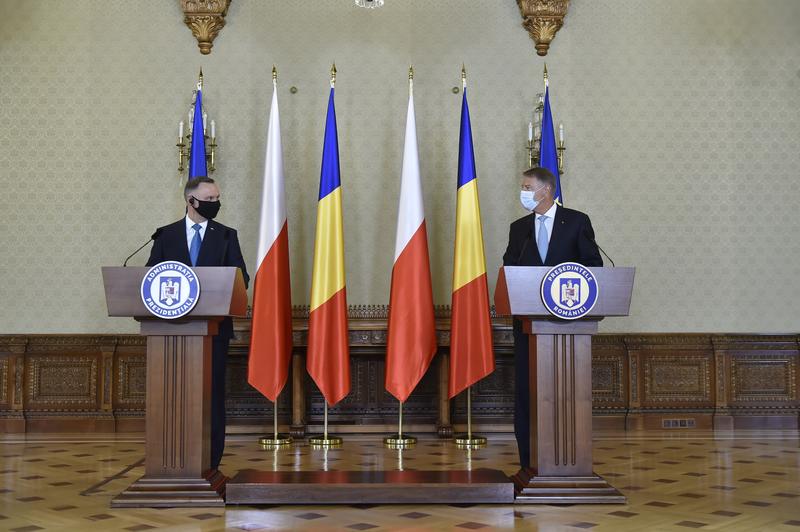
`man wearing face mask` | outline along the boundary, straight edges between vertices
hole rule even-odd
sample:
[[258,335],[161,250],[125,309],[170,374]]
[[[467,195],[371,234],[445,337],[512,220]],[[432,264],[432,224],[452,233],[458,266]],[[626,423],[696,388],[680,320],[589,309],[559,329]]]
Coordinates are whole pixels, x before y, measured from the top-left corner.
[[[525,209],[532,213],[513,222],[510,227],[508,246],[503,257],[503,266],[553,266],[565,262],[576,262],[588,267],[603,265],[589,217],[584,213],[559,206],[554,200],[557,179],[548,169],[537,167],[524,171],[521,182],[520,201]],[[521,467],[528,469],[530,462],[529,347],[528,336],[522,330],[522,323],[514,319],[515,393],[515,414],[514,418],[515,432],[519,450]]]
[[[184,196],[186,203],[186,217],[159,229],[146,266],[152,266],[161,262],[171,260],[180,262],[190,266],[233,266],[241,269],[246,287],[249,280],[236,231],[213,220],[220,209],[220,192],[214,180],[204,176],[189,179],[184,189]],[[223,454],[225,438],[225,380],[226,358],[230,340],[233,335],[232,318],[225,318],[219,325],[218,334],[212,338],[211,442],[211,468],[218,468]]]

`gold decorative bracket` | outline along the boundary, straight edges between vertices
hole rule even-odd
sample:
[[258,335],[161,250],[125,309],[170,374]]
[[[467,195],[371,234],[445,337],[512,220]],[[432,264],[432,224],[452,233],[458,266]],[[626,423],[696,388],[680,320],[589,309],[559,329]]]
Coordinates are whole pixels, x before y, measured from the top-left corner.
[[569,0],[517,0],[523,20],[523,26],[529,33],[534,43],[538,56],[546,56],[551,43],[559,29],[561,28],[569,6]]
[[214,40],[225,23],[225,18],[231,0],[180,0],[182,9],[185,16],[184,21],[198,41],[198,46],[202,54],[206,55],[210,54]]

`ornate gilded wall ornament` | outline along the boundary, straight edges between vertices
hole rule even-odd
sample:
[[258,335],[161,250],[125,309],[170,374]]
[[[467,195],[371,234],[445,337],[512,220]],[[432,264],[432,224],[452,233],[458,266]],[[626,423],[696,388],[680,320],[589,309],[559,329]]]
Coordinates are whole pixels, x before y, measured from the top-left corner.
[[535,44],[538,55],[543,56],[547,55],[549,47],[557,32],[561,28],[569,6],[569,0],[517,0],[523,20],[523,27],[527,29]]
[[181,6],[185,15],[184,22],[191,30],[197,41],[201,53],[205,55],[209,54],[213,45],[213,41],[225,23],[225,18],[231,0],[181,0]]

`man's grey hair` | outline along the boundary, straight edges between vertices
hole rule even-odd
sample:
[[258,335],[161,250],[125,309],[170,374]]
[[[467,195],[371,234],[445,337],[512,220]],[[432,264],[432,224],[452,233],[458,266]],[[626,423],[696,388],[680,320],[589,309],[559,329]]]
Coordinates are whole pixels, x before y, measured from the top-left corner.
[[554,194],[556,190],[556,176],[549,170],[542,167],[534,167],[523,172],[523,176],[527,178],[533,178],[543,185],[548,185]]

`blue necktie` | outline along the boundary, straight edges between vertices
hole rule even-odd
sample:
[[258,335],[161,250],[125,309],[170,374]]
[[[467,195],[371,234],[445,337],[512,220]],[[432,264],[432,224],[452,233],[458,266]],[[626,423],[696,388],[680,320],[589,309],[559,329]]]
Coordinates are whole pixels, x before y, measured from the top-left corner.
[[189,250],[192,266],[196,266],[202,242],[200,234],[201,224],[195,224],[191,227],[195,230],[195,233],[191,243],[190,250]]
[[540,223],[537,239],[537,245],[540,257],[543,264],[545,263],[545,259],[547,255],[548,247],[548,235],[545,221],[549,218],[545,215],[541,215],[538,219]]

